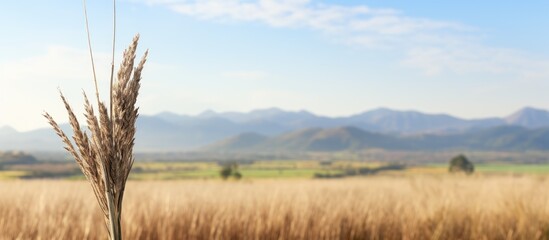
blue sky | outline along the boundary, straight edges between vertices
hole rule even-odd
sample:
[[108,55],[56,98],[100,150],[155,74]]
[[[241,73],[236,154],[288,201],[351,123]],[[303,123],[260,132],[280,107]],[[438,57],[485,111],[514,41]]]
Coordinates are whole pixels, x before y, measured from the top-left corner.
[[[219,111],[247,111],[258,108],[277,107],[289,110],[306,109],[321,115],[342,116],[380,107],[436,113],[447,113],[466,118],[504,116],[524,106],[549,109],[549,1],[530,1],[526,4],[515,1],[358,1],[259,0],[201,0],[123,0],[118,2],[117,57],[138,31],[141,35],[140,51],[150,48],[150,60],[145,70],[139,105],[143,114],[153,114],[164,111],[186,114],[196,114],[208,109]],[[81,1],[2,1],[0,8],[0,125],[10,125],[21,131],[47,126],[40,114],[46,110],[60,120],[66,117],[57,95],[57,87],[61,88],[79,112],[82,101],[81,90],[91,92],[93,88],[88,56]],[[111,36],[112,1],[88,1],[88,11],[101,88],[106,90]]]

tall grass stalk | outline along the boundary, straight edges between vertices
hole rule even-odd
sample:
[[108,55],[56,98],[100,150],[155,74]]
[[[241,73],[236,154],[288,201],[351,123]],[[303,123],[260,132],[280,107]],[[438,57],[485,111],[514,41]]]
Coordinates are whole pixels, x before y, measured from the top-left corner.
[[133,151],[135,131],[135,125],[138,115],[136,104],[142,72],[148,52],[146,51],[138,65],[134,68],[139,35],[135,36],[129,47],[124,51],[123,59],[116,77],[114,81],[114,62],[116,22],[116,1],[113,0],[113,52],[111,66],[109,101],[110,114],[104,103],[100,100],[92,48],[85,0],[83,0],[87,37],[91,61],[98,113],[96,114],[85,93],[84,98],[85,116],[89,132],[82,131],[81,126],[64,95],[60,91],[60,96],[69,116],[69,121],[73,131],[73,143],[47,111],[44,115],[57,134],[65,145],[65,149],[73,156],[91,185],[98,202],[103,212],[105,223],[109,232],[110,239],[116,240],[121,239],[121,222],[122,204],[126,182],[134,161]]

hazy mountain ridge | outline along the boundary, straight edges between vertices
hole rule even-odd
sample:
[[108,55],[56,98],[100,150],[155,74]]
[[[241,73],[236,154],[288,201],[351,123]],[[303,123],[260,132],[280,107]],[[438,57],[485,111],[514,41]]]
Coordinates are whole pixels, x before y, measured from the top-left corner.
[[22,152],[4,152],[0,151],[0,168],[2,165],[15,164],[26,164],[35,163],[38,161],[33,156]]
[[[417,138],[425,138],[426,134],[441,135],[454,135],[501,126],[515,125],[530,128],[549,127],[549,111],[531,108],[524,108],[504,118],[464,119],[445,114],[427,114],[416,111],[398,111],[385,108],[381,108],[345,117],[328,117],[316,115],[307,111],[286,111],[276,108],[253,110],[247,113],[233,112],[221,112],[207,111],[195,116],[165,112],[154,115],[141,115],[137,121],[136,151],[182,151],[196,149],[244,133],[256,134],[268,137],[278,136],[285,133],[290,134],[278,139],[290,148],[298,148],[304,142],[298,142],[290,136],[300,130],[310,134],[314,134],[313,130],[347,128],[348,132],[339,136],[343,140],[347,136],[349,143],[333,142],[333,138],[324,138],[320,135],[316,136],[314,141],[310,143],[312,147],[323,148],[327,145],[333,144],[333,148],[347,148],[347,144],[359,144],[348,136],[356,134],[355,130],[363,130],[372,134],[382,133],[378,137],[392,137],[392,135],[405,135]],[[50,128],[39,129],[27,132],[18,132],[12,127],[0,127],[0,150],[22,150],[55,151],[62,149],[62,145]],[[70,133],[69,125],[62,125],[63,129]],[[393,147],[396,142],[392,141]]]
[[410,136],[399,136],[370,132],[354,127],[346,127],[322,129],[318,128],[305,129],[270,137],[264,137],[258,138],[254,141],[249,141],[250,133],[239,135],[226,140],[215,143],[202,149],[203,151],[222,152],[319,152],[352,151],[371,149],[400,150],[419,150],[423,151],[456,150],[518,151],[535,150],[544,151],[549,150],[549,128],[537,129],[529,129],[517,126],[501,126],[467,133],[443,135],[429,134]]

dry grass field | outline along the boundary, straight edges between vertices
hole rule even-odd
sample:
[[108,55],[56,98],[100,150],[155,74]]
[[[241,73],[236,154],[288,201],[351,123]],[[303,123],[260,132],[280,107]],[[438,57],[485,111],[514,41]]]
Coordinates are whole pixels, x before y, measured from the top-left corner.
[[[434,177],[409,176],[405,177],[376,177],[330,180],[282,180],[228,181],[132,181],[128,183],[123,216],[123,234],[126,239],[530,239],[546,239],[549,231],[549,179],[539,176],[522,176],[462,177],[458,176]],[[107,235],[103,220],[89,185],[83,181],[0,181],[0,239],[105,239]]]

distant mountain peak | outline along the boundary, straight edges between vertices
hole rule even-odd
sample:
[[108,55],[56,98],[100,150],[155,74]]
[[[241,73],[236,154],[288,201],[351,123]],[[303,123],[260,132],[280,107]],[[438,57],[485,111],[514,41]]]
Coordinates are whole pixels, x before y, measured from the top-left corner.
[[363,111],[363,112],[356,115],[360,115],[377,114],[388,114],[400,112],[389,108],[383,107],[379,107],[377,108],[371,110]]
[[549,111],[544,110],[531,107],[526,107],[521,109],[509,116],[505,118],[506,124],[517,125],[522,126],[530,128],[536,128],[545,126],[549,125]]
[[302,114],[317,115],[307,110],[303,109],[302,109],[298,111],[298,113]]
[[202,112],[197,116],[201,117],[209,117],[216,116],[218,113],[210,109],[209,109],[207,110],[206,110]]
[[396,112],[398,111],[387,107],[377,107],[379,108],[375,108],[370,111],[372,112]]
[[18,131],[10,126],[6,126],[8,125],[0,127],[0,134],[16,133],[18,133]]
[[168,111],[164,111],[159,113],[158,113],[154,116],[165,117],[178,117],[182,115],[172,112]]
[[535,113],[546,113],[547,111],[543,109],[531,107],[527,106],[527,107],[522,108],[517,111],[513,114],[511,115],[518,114]]
[[269,113],[279,113],[284,112],[286,111],[282,109],[277,107],[272,107],[268,108],[258,109],[250,111],[250,113],[258,112]]
[[546,111],[542,109],[529,106],[525,106],[527,107],[523,107],[522,110],[533,110],[542,111]]

